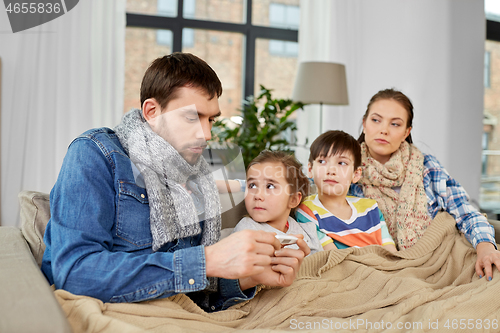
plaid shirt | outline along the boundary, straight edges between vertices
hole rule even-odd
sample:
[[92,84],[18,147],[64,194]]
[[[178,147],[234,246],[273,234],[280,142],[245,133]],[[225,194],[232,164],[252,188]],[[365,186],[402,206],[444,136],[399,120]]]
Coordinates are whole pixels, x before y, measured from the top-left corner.
[[[457,224],[457,228],[464,234],[466,238],[475,248],[481,242],[490,242],[496,247],[494,228],[488,222],[485,216],[470,204],[468,195],[463,187],[455,180],[450,175],[433,155],[424,154],[424,165],[423,182],[428,201],[428,212],[430,217],[434,218],[439,211],[445,211],[452,215],[455,219]],[[361,185],[357,184],[352,184],[350,190],[350,194],[355,196],[362,197],[364,196]]]

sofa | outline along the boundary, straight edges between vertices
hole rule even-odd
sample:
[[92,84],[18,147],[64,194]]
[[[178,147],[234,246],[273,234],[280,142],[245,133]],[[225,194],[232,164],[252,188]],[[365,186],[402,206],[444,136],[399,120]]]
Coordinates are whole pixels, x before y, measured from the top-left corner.
[[[50,217],[49,200],[49,194],[31,191],[24,191],[19,194],[21,221],[21,227],[0,227],[0,332],[5,333],[45,333],[71,332],[70,326],[63,311],[53,294],[53,290],[41,272],[40,267],[45,246],[43,242],[43,236],[46,225]],[[229,235],[236,224],[246,213],[243,199],[244,192],[221,194],[222,216],[222,237]]]
[[[48,194],[36,192],[24,191],[19,194],[21,221],[21,227],[0,227],[0,333],[20,332],[53,333],[72,331],[63,311],[53,294],[53,290],[44,277],[39,268],[44,250],[43,237],[46,225],[50,217]],[[222,237],[227,236],[233,227],[246,212],[243,200],[243,192],[233,194],[221,194],[221,203],[223,208],[222,221]],[[496,234],[500,234],[499,221],[489,221],[494,225]]]

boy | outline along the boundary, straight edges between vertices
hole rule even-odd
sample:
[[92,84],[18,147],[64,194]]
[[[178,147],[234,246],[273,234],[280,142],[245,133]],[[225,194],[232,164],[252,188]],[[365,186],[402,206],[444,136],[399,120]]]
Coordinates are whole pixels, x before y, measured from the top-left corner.
[[315,222],[318,230],[318,236],[322,245],[325,250],[350,247],[360,247],[377,244],[381,245],[394,252],[397,250],[375,200],[366,198],[360,198],[347,196],[350,184],[358,181],[362,174],[360,145],[352,136],[342,131],[328,131],[319,136],[310,147],[310,155],[308,165],[308,176],[314,180],[318,194],[312,195],[306,198],[296,211],[296,221],[301,222]]

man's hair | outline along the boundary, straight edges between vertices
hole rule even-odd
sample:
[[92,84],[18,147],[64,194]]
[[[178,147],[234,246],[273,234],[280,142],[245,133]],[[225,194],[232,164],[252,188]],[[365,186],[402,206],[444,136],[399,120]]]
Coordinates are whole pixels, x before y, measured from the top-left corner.
[[203,60],[191,54],[187,53],[176,52],[154,60],[150,65],[146,71],[143,78],[140,91],[141,107],[146,99],[153,98],[158,102],[162,109],[166,107],[169,101],[176,98],[177,90],[182,87],[189,87],[198,88],[209,96],[210,99],[221,96],[222,92],[222,85],[214,70]]
[[343,131],[337,130],[331,130],[322,134],[315,139],[310,148],[309,162],[311,166],[316,158],[323,157],[332,156],[346,152],[351,153],[354,159],[354,170],[361,166],[361,147],[357,140],[349,134]]
[[[391,88],[389,89],[381,90],[374,95],[370,100],[367,106],[367,108],[363,117],[363,122],[366,121],[369,114],[370,108],[372,105],[374,103],[381,100],[393,100],[401,105],[407,112],[408,118],[406,124],[406,128],[412,127],[412,123],[414,115],[413,106],[411,101],[405,94],[400,91]],[[365,134],[361,133],[358,139],[359,144],[365,142]],[[405,139],[409,144],[413,143],[411,133]]]
[[263,150],[258,156],[254,158],[247,168],[247,172],[252,165],[263,163],[282,163],[285,169],[285,178],[291,189],[291,193],[301,192],[302,195],[301,202],[309,195],[310,189],[310,184],[309,180],[302,170],[302,166],[293,155],[280,151]]

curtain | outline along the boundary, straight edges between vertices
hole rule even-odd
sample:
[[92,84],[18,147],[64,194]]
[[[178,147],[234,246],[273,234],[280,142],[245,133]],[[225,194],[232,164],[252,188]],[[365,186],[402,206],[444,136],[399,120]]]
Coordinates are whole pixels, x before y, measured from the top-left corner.
[[[323,106],[323,126],[325,130],[342,129],[357,138],[361,131],[362,118],[369,100],[380,89],[395,88],[404,92],[412,100],[415,115],[412,132],[413,140],[422,151],[435,155],[455,179],[463,185],[473,200],[478,201],[481,170],[481,147],[484,92],[483,88],[485,17],[483,1],[455,0],[436,1],[432,0],[379,0],[375,1],[355,0],[301,0],[301,16],[299,32],[299,61],[327,61],[343,63],[346,67],[349,102],[348,106]],[[298,112],[298,131],[299,143],[307,136],[310,144],[318,135],[318,106],[311,104],[305,112]],[[303,148],[295,153],[302,162],[307,162],[308,148]]]
[[0,36],[0,56],[4,53],[10,55],[4,60],[3,91],[1,133],[1,225],[19,225],[18,193],[23,190],[50,191],[55,182],[68,146],[75,137],[90,128],[103,126],[114,127],[120,120],[123,109],[125,14],[126,0],[82,0],[71,10],[59,18],[34,28],[7,36]]

